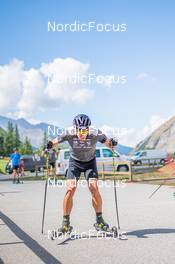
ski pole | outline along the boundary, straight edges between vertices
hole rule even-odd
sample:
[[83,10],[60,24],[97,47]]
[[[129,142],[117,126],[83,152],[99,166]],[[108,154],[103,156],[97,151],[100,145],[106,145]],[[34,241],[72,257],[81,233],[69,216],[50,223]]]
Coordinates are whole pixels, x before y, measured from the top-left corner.
[[115,169],[115,165],[114,154],[114,150],[112,151],[113,155],[113,169],[114,183],[114,190],[115,204],[116,210],[117,222],[117,226],[120,231],[120,224],[119,217],[118,202],[117,194],[116,185],[116,179],[115,175],[116,177]]
[[152,191],[154,192],[147,198],[149,199],[163,186],[166,181],[166,179],[164,182],[159,185],[156,189],[157,190]]
[[47,180],[46,178],[45,187],[44,200],[43,211],[42,222],[42,226],[41,233],[43,234],[44,227],[45,213],[46,202],[47,190]]
[[45,182],[45,186],[44,199],[43,208],[42,223],[41,233],[43,234],[44,230],[45,213],[46,203],[47,192],[48,178],[48,154],[47,157],[46,164],[47,174],[46,172],[47,177]]

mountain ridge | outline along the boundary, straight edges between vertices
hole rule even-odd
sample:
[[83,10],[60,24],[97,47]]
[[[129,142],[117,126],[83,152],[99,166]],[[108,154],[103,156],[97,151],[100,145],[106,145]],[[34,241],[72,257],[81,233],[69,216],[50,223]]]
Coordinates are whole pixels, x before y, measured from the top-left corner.
[[[42,144],[44,135],[44,131],[47,132],[48,128],[48,126],[54,126],[56,130],[58,128],[60,128],[51,124],[48,124],[44,122],[41,122],[37,124],[32,124],[30,123],[26,120],[24,118],[14,119],[6,117],[0,115],[0,126],[5,132],[7,128],[8,121],[10,121],[14,124],[13,125],[17,124],[22,141],[26,135],[29,139],[30,139],[33,146],[33,147],[37,148],[38,147]],[[118,143],[117,150],[122,154],[128,154],[132,149],[131,147],[119,144]]]

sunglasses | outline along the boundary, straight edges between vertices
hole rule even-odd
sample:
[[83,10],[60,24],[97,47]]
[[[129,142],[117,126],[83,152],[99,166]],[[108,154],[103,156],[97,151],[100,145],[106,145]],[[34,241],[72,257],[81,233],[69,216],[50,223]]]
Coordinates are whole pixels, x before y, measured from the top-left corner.
[[89,131],[89,129],[85,127],[86,128],[78,128],[77,130],[79,134],[83,135],[87,135]]

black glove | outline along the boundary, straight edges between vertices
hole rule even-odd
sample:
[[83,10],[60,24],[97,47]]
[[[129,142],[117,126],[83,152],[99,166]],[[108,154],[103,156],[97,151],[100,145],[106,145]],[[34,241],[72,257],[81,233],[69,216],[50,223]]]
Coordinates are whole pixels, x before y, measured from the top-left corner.
[[47,145],[47,149],[51,149],[53,146],[53,142],[52,141],[48,141]]
[[118,142],[117,139],[111,138],[110,141],[112,146],[117,146]]

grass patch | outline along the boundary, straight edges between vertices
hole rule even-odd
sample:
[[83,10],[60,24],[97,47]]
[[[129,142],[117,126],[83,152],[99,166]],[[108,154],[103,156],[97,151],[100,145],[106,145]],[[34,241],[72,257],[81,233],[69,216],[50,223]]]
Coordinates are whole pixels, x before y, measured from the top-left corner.
[[154,172],[145,172],[147,173],[133,174],[133,177],[132,177],[135,182],[135,180],[137,181],[141,181],[161,179],[170,178],[170,175],[169,174]]
[[5,173],[5,169],[8,162],[8,160],[0,159],[0,173],[4,173],[3,174]]
[[134,182],[146,183],[159,185],[161,184],[171,186],[175,186],[175,177],[173,177],[169,174],[164,173],[152,172],[151,172],[149,173],[133,174],[133,178],[132,176]]

